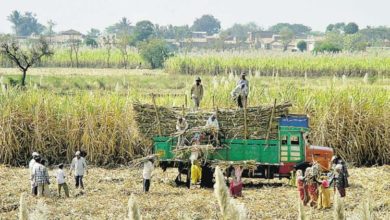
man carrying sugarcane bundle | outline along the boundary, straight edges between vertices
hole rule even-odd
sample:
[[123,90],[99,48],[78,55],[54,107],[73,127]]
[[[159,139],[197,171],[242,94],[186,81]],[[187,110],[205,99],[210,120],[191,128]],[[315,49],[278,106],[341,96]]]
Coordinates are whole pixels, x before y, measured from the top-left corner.
[[185,142],[184,134],[188,128],[188,124],[185,118],[183,117],[179,117],[176,124],[176,129],[179,134],[178,138],[178,142],[177,145],[180,146],[184,146]]
[[201,85],[201,80],[199,76],[198,76],[195,81],[195,84],[192,86],[191,91],[191,97],[194,103],[194,109],[195,111],[198,110],[201,101],[203,97],[204,92],[203,87],[202,83]]
[[243,73],[242,72],[240,80],[238,81],[237,85],[231,93],[231,95],[235,101],[236,101],[239,108],[243,108],[246,107],[247,103],[247,99],[249,92],[249,84],[248,79],[247,81],[245,77],[246,75],[247,74]]

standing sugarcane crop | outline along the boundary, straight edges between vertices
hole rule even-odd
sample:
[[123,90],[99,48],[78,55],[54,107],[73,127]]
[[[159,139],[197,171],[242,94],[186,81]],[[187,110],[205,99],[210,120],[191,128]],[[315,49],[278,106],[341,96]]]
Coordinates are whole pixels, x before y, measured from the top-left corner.
[[197,77],[194,84],[191,89],[191,97],[194,103],[194,109],[195,111],[198,110],[201,101],[203,97],[204,92],[203,85],[201,83],[201,78],[199,77]]

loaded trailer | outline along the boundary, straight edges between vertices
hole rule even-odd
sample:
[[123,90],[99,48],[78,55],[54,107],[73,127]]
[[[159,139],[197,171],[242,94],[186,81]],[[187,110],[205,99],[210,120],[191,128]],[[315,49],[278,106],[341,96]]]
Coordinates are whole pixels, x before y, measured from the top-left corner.
[[[250,171],[244,169],[243,177],[272,179],[273,178],[290,178],[291,172],[295,169],[304,169],[314,163],[318,163],[324,172],[330,169],[330,162],[333,155],[333,148],[310,145],[309,135],[309,118],[305,115],[288,115],[278,118],[278,134],[273,139],[221,139],[219,146],[205,156],[202,167],[203,172],[207,175],[202,175],[202,181],[204,186],[210,186],[212,183],[211,176],[206,174],[212,173],[211,165],[222,161],[234,163],[250,161],[255,162],[256,169]],[[153,139],[153,149],[154,153],[159,154],[160,166],[164,169],[171,167],[178,167],[180,173],[187,174],[187,185],[189,185],[190,169],[191,163],[189,159],[180,159],[176,157],[175,150],[177,147],[177,138],[168,136],[155,136]]]

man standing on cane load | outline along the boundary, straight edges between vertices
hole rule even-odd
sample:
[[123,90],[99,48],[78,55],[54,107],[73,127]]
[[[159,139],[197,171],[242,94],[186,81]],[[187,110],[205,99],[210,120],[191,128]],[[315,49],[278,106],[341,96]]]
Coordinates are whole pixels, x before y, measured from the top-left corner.
[[84,173],[87,173],[87,166],[84,157],[81,157],[80,152],[81,151],[77,151],[75,154],[75,156],[72,161],[70,169],[70,175],[72,174],[72,170],[74,170],[74,174],[76,183],[75,184],[76,188],[82,187],[80,188],[83,189],[84,189],[83,180]]
[[191,97],[194,103],[194,110],[198,110],[201,101],[203,97],[204,92],[200,77],[197,77],[194,85],[192,86],[191,91]]
[[188,123],[187,123],[185,118],[183,117],[179,117],[176,124],[176,130],[182,134],[179,134],[178,141],[178,146],[184,146],[185,142],[184,144],[184,134],[185,132],[188,128]]
[[249,82],[246,78],[246,74],[242,72],[240,80],[238,81],[236,86],[232,92],[231,91],[231,95],[235,101],[236,101],[239,108],[244,108],[247,104],[247,98],[249,94]]

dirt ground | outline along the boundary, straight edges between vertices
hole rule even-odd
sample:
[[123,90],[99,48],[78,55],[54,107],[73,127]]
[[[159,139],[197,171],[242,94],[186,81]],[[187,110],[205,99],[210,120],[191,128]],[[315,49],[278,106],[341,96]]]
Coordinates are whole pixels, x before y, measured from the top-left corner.
[[[141,170],[130,170],[126,168],[109,169],[91,168],[85,178],[86,188],[83,195],[73,187],[74,180],[71,178],[67,180],[71,193],[71,198],[58,198],[56,194],[57,186],[54,176],[55,170],[50,170],[51,182],[50,189],[51,193],[49,197],[40,199],[27,195],[28,212],[32,213],[36,209],[39,200],[44,203],[50,219],[125,219],[127,214],[127,203],[131,194],[135,194],[143,219],[182,219],[186,217],[193,219],[220,219],[218,205],[212,189],[189,189],[182,187],[176,187],[173,181],[176,175],[176,169],[170,169],[164,173],[159,169],[155,170],[151,186],[151,192],[147,194],[142,193],[142,187]],[[247,185],[244,189],[242,198],[236,200],[244,204],[250,219],[297,219],[298,211],[298,194],[296,188],[287,185],[288,180],[265,180],[243,179]],[[347,196],[344,200],[348,219],[359,219],[358,215],[362,201],[370,200],[374,213],[378,219],[390,219],[390,166],[369,168],[356,168],[350,169],[350,179],[351,187],[347,189]],[[29,192],[28,169],[24,168],[11,168],[4,166],[0,166],[0,219],[17,219],[19,201],[21,193]],[[323,211],[305,207],[306,214],[312,219],[332,219],[332,209]]]

